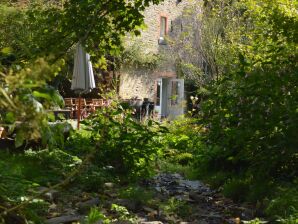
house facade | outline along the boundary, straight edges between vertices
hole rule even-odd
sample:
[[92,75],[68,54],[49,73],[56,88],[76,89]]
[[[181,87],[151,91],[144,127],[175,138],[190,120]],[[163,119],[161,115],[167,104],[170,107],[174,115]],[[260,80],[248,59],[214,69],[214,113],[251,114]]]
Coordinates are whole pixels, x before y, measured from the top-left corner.
[[146,27],[142,31],[140,36],[135,37],[129,36],[126,41],[126,49],[134,49],[134,52],[145,61],[153,58],[157,59],[156,65],[152,67],[148,67],[140,65],[127,66],[124,64],[120,70],[119,96],[123,99],[148,99],[155,104],[155,110],[159,117],[165,117],[174,118],[184,113],[185,104],[184,101],[184,80],[179,77],[176,64],[176,56],[171,46],[171,38],[180,35],[183,29],[186,24],[183,24],[183,13],[187,6],[191,4],[190,0],[166,0],[158,5],[152,5],[148,7],[144,13]]

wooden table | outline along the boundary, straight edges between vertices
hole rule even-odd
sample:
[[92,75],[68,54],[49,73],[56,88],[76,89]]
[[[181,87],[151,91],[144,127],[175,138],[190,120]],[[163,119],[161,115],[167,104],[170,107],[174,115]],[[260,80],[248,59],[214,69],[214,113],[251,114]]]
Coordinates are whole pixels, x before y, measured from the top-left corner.
[[56,110],[51,110],[52,113],[53,111],[55,118],[55,119],[60,120],[62,119],[58,116],[61,114],[66,118],[64,119],[70,119],[71,117],[71,110],[67,109],[58,109]]

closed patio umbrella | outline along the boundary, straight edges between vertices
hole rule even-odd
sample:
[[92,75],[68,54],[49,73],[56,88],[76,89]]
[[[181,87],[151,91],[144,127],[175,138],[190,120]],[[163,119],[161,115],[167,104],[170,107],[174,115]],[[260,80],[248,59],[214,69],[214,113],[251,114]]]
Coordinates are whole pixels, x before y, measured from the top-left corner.
[[74,68],[72,80],[71,85],[71,89],[75,91],[75,92],[79,94],[79,101],[77,117],[78,122],[77,126],[79,130],[81,111],[81,94],[90,92],[95,86],[94,76],[92,66],[90,59],[90,55],[85,52],[81,44],[79,42],[76,47],[76,50],[74,58]]

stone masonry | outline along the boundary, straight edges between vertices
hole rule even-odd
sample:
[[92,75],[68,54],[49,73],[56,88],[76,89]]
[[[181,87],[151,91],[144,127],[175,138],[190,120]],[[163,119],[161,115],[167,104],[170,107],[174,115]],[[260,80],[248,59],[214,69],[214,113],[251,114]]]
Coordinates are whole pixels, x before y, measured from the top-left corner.
[[142,31],[140,36],[136,37],[127,36],[126,45],[128,48],[134,45],[137,45],[144,56],[151,54],[161,54],[163,59],[160,65],[154,69],[136,68],[123,66],[120,72],[120,83],[119,94],[121,98],[128,99],[137,97],[138,99],[148,98],[152,101],[155,101],[156,87],[156,79],[168,77],[173,78],[177,77],[175,62],[175,58],[171,49],[170,41],[167,41],[167,44],[159,44],[161,17],[166,17],[166,33],[168,37],[172,37],[180,34],[180,33],[183,28],[183,11],[185,7],[190,5],[192,0],[166,0],[158,5],[152,5],[147,8],[144,13],[146,28]]

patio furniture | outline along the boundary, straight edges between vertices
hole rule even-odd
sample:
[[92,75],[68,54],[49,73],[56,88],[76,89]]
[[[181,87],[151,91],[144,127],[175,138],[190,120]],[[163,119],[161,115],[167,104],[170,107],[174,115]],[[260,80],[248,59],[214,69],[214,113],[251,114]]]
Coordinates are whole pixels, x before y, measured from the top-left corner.
[[76,109],[76,105],[74,101],[74,98],[64,98],[65,108],[63,109],[70,110],[70,118],[76,117],[75,116],[75,114],[74,113]]
[[64,115],[62,116],[66,119],[70,119],[72,115],[71,115],[73,111],[69,109],[55,109],[57,110],[52,110],[52,111],[54,114],[56,120],[62,120],[61,116],[58,115]]
[[85,98],[75,98],[76,112],[76,116],[77,120],[78,118],[82,119],[80,118],[85,118],[87,117],[89,112],[91,112],[90,106],[87,105],[86,100]]
[[103,106],[110,106],[110,105],[112,101],[113,100],[108,99],[104,99],[106,100],[103,100]]
[[130,99],[130,105],[134,110],[135,111],[134,114],[135,118],[141,121],[142,117],[142,110],[143,100],[139,99],[132,98],[134,99]]
[[104,100],[102,99],[92,99],[92,105],[94,110],[95,110],[104,106]]

